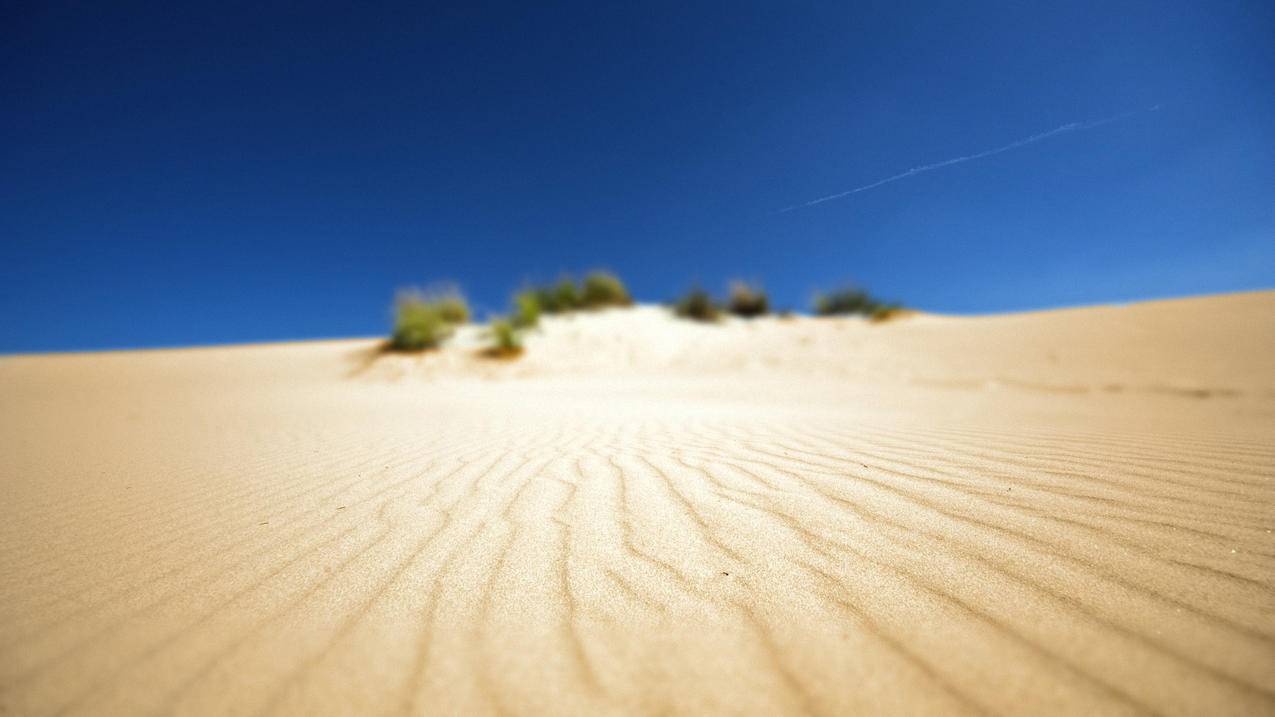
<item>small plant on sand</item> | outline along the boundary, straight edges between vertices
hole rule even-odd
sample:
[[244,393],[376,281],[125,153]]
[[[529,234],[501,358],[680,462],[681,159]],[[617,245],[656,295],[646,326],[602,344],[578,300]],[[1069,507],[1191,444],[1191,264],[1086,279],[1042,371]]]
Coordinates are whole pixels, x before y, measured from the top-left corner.
[[538,305],[542,313],[549,314],[556,314],[560,311],[556,296],[553,287],[549,286],[541,286],[526,290],[535,296]]
[[614,274],[602,271],[594,271],[585,277],[580,298],[580,305],[586,308],[598,308],[610,306],[626,306],[632,303],[630,296],[623,282]]
[[825,316],[834,315],[848,315],[853,314],[868,315],[878,304],[867,292],[857,289],[847,288],[820,295],[815,299],[815,309],[817,314]]
[[519,293],[514,297],[514,311],[510,321],[518,328],[532,328],[538,325],[541,312],[541,305],[537,290],[527,290]]
[[869,315],[869,319],[874,323],[879,323],[889,321],[903,316],[907,314],[907,310],[897,303],[881,304],[875,306]]
[[510,358],[520,355],[523,350],[521,330],[509,319],[494,319],[490,324],[487,334],[493,343],[484,353],[489,356],[497,358]]
[[740,317],[751,318],[767,314],[769,310],[769,304],[767,295],[763,289],[742,281],[736,281],[731,285],[727,308],[730,313]]
[[452,291],[436,296],[432,301],[444,319],[453,325],[461,325],[469,322],[470,314],[468,304],[464,297],[457,292]]
[[427,294],[416,290],[401,292],[396,299],[394,323],[389,348],[400,351],[417,351],[436,347],[452,334],[456,326],[467,321],[469,314],[468,306],[463,296],[456,289]]
[[563,277],[553,284],[534,287],[524,292],[534,296],[540,311],[547,314],[555,314],[571,311],[579,307],[579,292],[573,280],[569,277]]
[[580,308],[580,291],[570,277],[561,277],[552,289],[553,303],[556,311],[571,311]]
[[553,284],[533,287],[522,292],[516,299],[516,321],[523,319],[523,302],[534,298],[536,305],[536,317],[540,313],[553,314],[612,306],[626,306],[632,304],[632,300],[622,281],[615,275],[607,272],[595,271],[586,276],[579,286],[570,276],[565,276]]
[[888,303],[877,300],[864,291],[857,289],[845,289],[818,296],[815,303],[816,313],[823,316],[836,315],[863,315],[876,323],[896,318],[904,313],[903,307],[897,303]]
[[578,292],[574,282],[570,277],[564,276],[553,284],[533,285],[525,289],[520,295],[527,294],[535,297],[539,312],[547,314],[555,314],[573,310],[578,305]]
[[394,326],[390,344],[390,348],[401,351],[415,351],[436,347],[453,332],[453,324],[446,321],[437,307],[428,302],[416,297],[406,297],[399,300],[396,304]]
[[721,312],[709,293],[699,288],[694,288],[675,303],[674,310],[676,315],[683,318],[707,322],[717,321]]

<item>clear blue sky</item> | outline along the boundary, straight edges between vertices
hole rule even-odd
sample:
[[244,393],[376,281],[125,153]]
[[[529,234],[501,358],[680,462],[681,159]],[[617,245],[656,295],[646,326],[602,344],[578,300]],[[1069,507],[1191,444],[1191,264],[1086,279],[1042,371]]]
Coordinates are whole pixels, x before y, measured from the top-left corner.
[[[780,306],[806,307],[813,290],[850,281],[925,310],[981,312],[1275,287],[1275,5],[1270,2],[1102,2],[663,3],[482,4],[451,11],[422,3],[304,3],[265,9],[258,3],[25,3],[0,15],[0,352],[193,344],[382,333],[395,287],[449,279],[460,283],[480,309],[500,309],[519,282],[602,265],[618,271],[641,300],[666,300],[696,281],[718,289],[734,276],[762,279]],[[785,212],[779,210],[945,160],[978,154],[1075,122],[1122,115],[1122,119],[921,173],[832,201]]]

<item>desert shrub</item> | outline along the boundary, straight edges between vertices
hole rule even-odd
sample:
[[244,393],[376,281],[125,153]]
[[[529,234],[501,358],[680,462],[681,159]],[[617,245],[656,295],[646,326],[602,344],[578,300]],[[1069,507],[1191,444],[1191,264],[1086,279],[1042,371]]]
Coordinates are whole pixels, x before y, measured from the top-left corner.
[[534,314],[538,319],[539,313],[554,314],[568,312],[584,308],[598,308],[608,306],[622,306],[631,304],[632,300],[622,281],[612,273],[596,271],[589,274],[579,286],[570,276],[565,276],[552,285],[533,286],[520,293],[515,300],[515,323],[520,322],[524,317],[524,302],[529,310],[532,299],[536,302]]
[[864,291],[857,289],[844,289],[817,296],[815,303],[815,309],[817,314],[826,316],[831,315],[858,314],[867,315],[879,304]]
[[541,311],[541,304],[537,290],[528,290],[519,293],[514,298],[514,312],[511,318],[512,323],[519,328],[530,328],[538,325]]
[[553,286],[540,286],[526,290],[533,295],[534,295],[541,312],[548,314],[555,314],[561,311]]
[[552,285],[544,285],[531,288],[522,293],[534,296],[540,312],[551,314],[561,313],[577,309],[580,305],[580,293],[573,279],[565,276]]
[[394,323],[389,347],[394,350],[413,351],[436,347],[453,333],[455,326],[467,322],[469,317],[468,305],[462,294],[454,288],[447,288],[429,292],[411,290],[400,292],[396,298]]
[[515,306],[524,296],[534,297],[539,313],[552,314],[562,313],[576,309],[579,305],[579,291],[573,279],[568,276],[564,276],[555,283],[529,286],[519,293],[515,299]]
[[749,318],[764,315],[769,312],[769,304],[767,295],[763,289],[738,280],[731,285],[727,308],[730,313],[739,316]]
[[464,324],[469,321],[470,313],[466,299],[459,293],[454,291],[436,296],[432,301],[445,321],[457,325]]
[[674,309],[675,313],[679,317],[708,322],[717,320],[720,314],[720,310],[708,292],[695,287],[675,303]]
[[562,312],[569,311],[579,308],[581,303],[579,291],[574,281],[568,277],[562,277],[549,291],[554,312]]
[[815,308],[819,315],[863,315],[875,322],[885,321],[899,316],[905,311],[900,304],[883,302],[874,298],[864,291],[857,289],[844,289],[817,297]]
[[522,350],[522,338],[521,331],[510,319],[495,319],[489,325],[488,335],[492,342],[491,347],[486,352],[489,356],[500,357],[511,357],[520,354]]
[[579,301],[580,305],[586,308],[597,308],[609,306],[625,306],[632,303],[629,293],[623,283],[616,275],[601,271],[593,271],[585,277]]
[[885,322],[900,317],[906,313],[905,309],[899,304],[895,303],[889,304],[879,304],[873,307],[869,315],[869,319],[875,323]]
[[406,296],[399,299],[396,304],[394,325],[390,345],[394,350],[413,351],[436,347],[452,333],[455,324],[446,320],[443,313],[438,306],[418,296]]

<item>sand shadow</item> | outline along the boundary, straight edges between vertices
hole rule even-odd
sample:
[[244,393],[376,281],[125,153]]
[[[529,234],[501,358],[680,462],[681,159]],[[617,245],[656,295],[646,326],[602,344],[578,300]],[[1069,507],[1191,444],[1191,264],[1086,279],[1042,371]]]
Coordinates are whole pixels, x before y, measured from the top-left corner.
[[347,362],[352,364],[352,368],[345,374],[345,378],[356,378],[362,375],[372,368],[378,360],[387,356],[394,355],[403,356],[424,355],[437,352],[438,348],[434,347],[412,350],[397,348],[388,340],[382,340],[369,347],[353,350],[347,354]]

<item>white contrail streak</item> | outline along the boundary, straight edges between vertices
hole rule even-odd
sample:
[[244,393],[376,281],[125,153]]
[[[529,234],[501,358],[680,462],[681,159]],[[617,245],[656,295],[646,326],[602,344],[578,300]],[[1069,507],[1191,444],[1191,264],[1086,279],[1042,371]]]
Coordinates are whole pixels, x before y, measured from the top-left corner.
[[1144,111],[1154,111],[1160,108],[1158,104],[1143,110],[1130,111],[1102,119],[1085,122],[1074,122],[1012,142],[1003,146],[974,154],[945,160],[913,168],[901,173],[862,186],[781,209],[777,213],[784,213],[820,204],[872,189],[922,173],[965,162],[992,156],[1045,140],[1063,134],[1091,129],[1122,120]]

